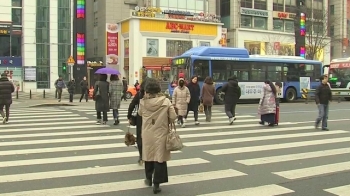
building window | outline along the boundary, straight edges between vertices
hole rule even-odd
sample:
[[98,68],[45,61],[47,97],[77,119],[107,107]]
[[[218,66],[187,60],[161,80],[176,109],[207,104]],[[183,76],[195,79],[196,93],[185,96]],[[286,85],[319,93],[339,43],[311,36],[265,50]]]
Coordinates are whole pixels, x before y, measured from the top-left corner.
[[330,5],[330,9],[329,10],[331,15],[334,15],[335,13],[335,9],[334,5]]
[[8,56],[12,55],[10,53],[10,36],[8,35],[1,35],[0,38],[0,56]]
[[294,0],[285,0],[285,12],[292,13],[296,13],[297,9],[296,5],[296,1]]
[[276,31],[284,31],[284,21],[280,19],[273,19],[273,30]]
[[252,16],[249,16],[241,15],[241,27],[247,28],[251,28],[253,27],[252,22]]
[[147,56],[149,56],[158,57],[159,55],[159,40],[157,39],[147,39],[147,47],[146,45],[147,50],[146,52]]
[[254,17],[253,20],[254,18],[253,22],[254,20],[254,28],[257,29],[267,29],[267,18],[259,17]]
[[221,1],[220,10],[220,14],[222,17],[229,16],[230,16],[230,0],[223,0]]
[[332,37],[334,36],[334,26],[331,26],[330,29],[329,35]]
[[[324,35],[324,30],[323,23],[321,22],[313,22],[313,32],[320,35]],[[334,34],[334,26],[333,28],[333,36]],[[331,27],[330,30],[332,29]]]
[[286,19],[285,24],[285,31],[288,32],[294,32],[294,21],[288,21],[290,20],[287,21]]
[[22,56],[22,36],[20,35],[12,35],[11,38],[11,52],[13,52],[9,55],[12,56],[18,57]]
[[268,10],[267,9],[267,5],[266,0],[255,0],[254,3],[254,9]]
[[12,0],[12,7],[22,7],[22,0]]
[[173,40],[172,40],[167,40],[166,43],[166,56],[168,57],[172,57],[179,56],[188,50],[191,49],[193,44],[192,41]]
[[273,0],[273,11],[279,11],[284,12],[284,3],[283,1],[285,0]]
[[12,8],[12,25],[22,25],[22,8]]
[[253,8],[253,0],[241,0],[241,7],[249,8]]
[[63,65],[66,65],[66,61],[71,54],[71,5],[70,0],[62,0],[58,1],[58,21],[57,19],[58,25],[58,74],[62,76],[65,81],[66,81],[70,80],[69,76],[69,72],[63,73],[62,69]]
[[50,0],[37,0],[36,5],[37,5],[36,10],[36,59],[37,63],[36,66],[37,70],[36,73],[37,89],[45,89],[50,88],[50,72],[51,74],[50,65]]

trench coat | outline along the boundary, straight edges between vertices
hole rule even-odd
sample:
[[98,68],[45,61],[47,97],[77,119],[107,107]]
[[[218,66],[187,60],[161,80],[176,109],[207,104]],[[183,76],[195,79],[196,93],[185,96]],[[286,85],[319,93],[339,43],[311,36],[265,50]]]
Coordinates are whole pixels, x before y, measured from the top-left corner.
[[190,98],[191,98],[189,89],[185,86],[182,87],[178,86],[174,89],[174,90],[172,98],[172,102],[177,110],[179,116],[183,116],[187,115],[188,105],[189,101],[190,103]]
[[[105,81],[97,81],[95,84],[94,88],[93,97],[95,101],[95,110],[99,112],[108,112],[110,107],[109,104],[109,83]],[[98,92],[98,94],[100,95],[96,96]]]
[[268,114],[272,114],[276,113],[276,97],[272,91],[271,87],[269,85],[265,85],[263,88],[263,96],[260,100],[258,110],[258,114],[261,115]]
[[169,99],[164,96],[160,96],[150,97],[146,95],[140,101],[138,112],[139,115],[142,116],[142,159],[148,162],[152,161],[162,163],[170,160],[171,158],[170,152],[166,148],[166,141],[169,130],[169,123],[172,123],[177,117],[175,110]]
[[216,92],[215,93],[215,88],[213,84],[208,84],[204,83],[202,87],[202,97],[201,97],[203,105],[206,106],[212,106],[213,104],[214,97]]
[[115,81],[111,81],[109,84],[109,88],[110,102],[110,109],[119,109],[120,107],[122,94],[123,92],[123,85],[121,81],[119,80]]

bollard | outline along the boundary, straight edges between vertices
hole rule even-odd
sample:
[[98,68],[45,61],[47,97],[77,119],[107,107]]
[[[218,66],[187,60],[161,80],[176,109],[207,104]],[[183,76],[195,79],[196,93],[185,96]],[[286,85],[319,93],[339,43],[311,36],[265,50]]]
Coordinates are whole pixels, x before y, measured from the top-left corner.
[[19,99],[19,93],[17,89],[16,92],[16,99]]
[[341,101],[341,97],[338,97],[338,103],[342,102]]
[[46,94],[44,89],[43,94],[43,98],[45,99]]
[[29,98],[32,99],[32,91],[30,90],[29,94]]

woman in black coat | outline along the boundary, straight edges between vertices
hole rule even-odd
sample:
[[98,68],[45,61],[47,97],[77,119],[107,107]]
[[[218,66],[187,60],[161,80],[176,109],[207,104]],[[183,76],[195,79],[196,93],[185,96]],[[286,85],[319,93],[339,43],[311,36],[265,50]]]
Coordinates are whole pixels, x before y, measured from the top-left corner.
[[198,77],[196,76],[192,76],[190,83],[187,86],[188,90],[189,88],[191,98],[190,99],[190,103],[189,101],[187,113],[185,117],[184,121],[186,121],[189,111],[193,111],[194,115],[195,124],[198,125],[200,124],[198,120],[198,112],[200,93],[200,87],[198,83]]
[[127,117],[129,119],[129,123],[131,121],[130,119],[132,118],[133,114],[136,114],[136,141],[139,153],[139,158],[138,163],[141,165],[143,163],[142,158],[142,140],[141,136],[142,124],[142,117],[138,115],[138,110],[140,101],[143,97],[145,93],[145,89],[144,89],[146,81],[145,79],[140,86],[140,91],[135,95],[133,99],[129,105]]

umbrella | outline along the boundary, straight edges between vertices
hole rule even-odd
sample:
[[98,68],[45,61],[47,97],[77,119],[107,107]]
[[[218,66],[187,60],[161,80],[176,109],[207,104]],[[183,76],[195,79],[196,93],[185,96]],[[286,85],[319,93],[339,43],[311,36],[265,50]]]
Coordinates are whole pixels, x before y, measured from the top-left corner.
[[111,68],[100,68],[102,69],[98,69],[95,73],[96,74],[107,74],[116,75],[120,75],[120,72],[118,70]]

